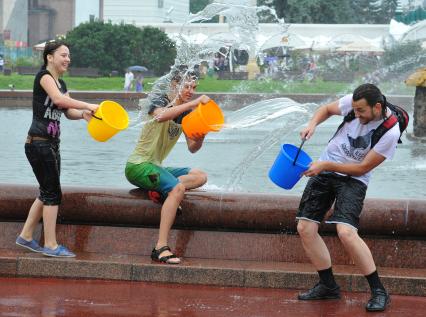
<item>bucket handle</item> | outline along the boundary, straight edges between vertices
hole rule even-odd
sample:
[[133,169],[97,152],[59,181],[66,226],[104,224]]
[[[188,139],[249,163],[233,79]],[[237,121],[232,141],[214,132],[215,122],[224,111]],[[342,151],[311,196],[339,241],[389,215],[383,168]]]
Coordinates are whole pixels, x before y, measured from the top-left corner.
[[301,149],[303,145],[306,140],[306,138],[303,138],[300,146],[299,147],[296,155],[293,162],[293,164],[294,166],[300,153]]
[[103,119],[100,117],[98,117],[94,114],[92,114],[92,118],[93,117],[97,119],[102,121]]

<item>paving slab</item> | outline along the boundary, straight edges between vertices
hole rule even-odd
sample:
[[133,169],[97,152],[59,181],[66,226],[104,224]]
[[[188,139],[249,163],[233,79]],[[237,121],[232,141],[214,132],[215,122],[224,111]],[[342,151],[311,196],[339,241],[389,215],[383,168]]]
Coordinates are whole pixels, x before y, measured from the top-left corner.
[[426,310],[426,297],[419,297],[393,295],[391,304],[385,312],[377,313],[366,313],[364,306],[370,295],[366,293],[343,292],[341,300],[315,301],[300,301],[296,299],[298,291],[294,290],[225,287],[138,282],[95,280],[75,280],[23,278],[0,278],[0,316],[16,316],[23,317],[46,316],[77,317],[134,317],[138,316],[183,317],[207,316],[212,317],[279,317],[340,316],[338,317],[353,316],[362,317],[366,316],[395,317],[407,316],[414,317],[423,317]]
[[[183,284],[195,284],[242,287],[283,288],[305,289],[310,287],[316,283],[318,278],[314,267],[308,263],[247,261],[193,258],[185,258],[180,265],[166,265],[153,262],[148,256],[102,254],[96,253],[77,253],[77,258],[49,258],[37,253],[7,250],[3,253],[0,248],[0,276],[29,277],[103,279],[170,283]],[[379,267],[378,271],[387,289],[393,294],[426,296],[426,269],[416,269]],[[343,290],[348,291],[364,292],[368,290],[367,282],[354,265],[334,265],[334,269],[337,281]]]

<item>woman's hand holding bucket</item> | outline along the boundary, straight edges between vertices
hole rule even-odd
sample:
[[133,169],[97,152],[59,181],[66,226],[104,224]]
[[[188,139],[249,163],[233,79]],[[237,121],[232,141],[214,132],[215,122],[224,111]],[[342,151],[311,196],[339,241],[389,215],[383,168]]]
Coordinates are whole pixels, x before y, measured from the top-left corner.
[[97,110],[99,107],[99,105],[97,104],[89,104],[88,109],[84,110],[82,110],[81,114],[81,118],[87,121],[88,122],[91,120],[94,114]]
[[[99,106],[92,104],[93,108],[91,111],[95,110],[96,112],[90,115],[92,117],[89,119],[88,130],[89,134],[97,141],[101,142],[105,142],[118,132],[127,128],[128,127],[129,119],[128,115],[124,108],[119,104],[113,101],[107,100],[102,102]],[[87,115],[83,113],[83,118],[85,115],[88,119],[88,113]]]

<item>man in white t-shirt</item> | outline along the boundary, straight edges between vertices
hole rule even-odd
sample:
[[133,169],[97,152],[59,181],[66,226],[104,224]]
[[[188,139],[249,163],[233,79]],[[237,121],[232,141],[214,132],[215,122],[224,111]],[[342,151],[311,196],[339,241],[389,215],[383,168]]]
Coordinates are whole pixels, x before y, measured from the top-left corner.
[[335,224],[338,236],[347,252],[366,278],[371,288],[372,296],[366,306],[367,311],[383,311],[390,302],[390,298],[380,280],[371,252],[368,247],[358,234],[359,219],[372,170],[382,163],[385,159],[393,157],[400,134],[398,123],[389,129],[371,148],[371,137],[374,131],[392,113],[386,105],[386,100],[378,88],[372,84],[364,84],[355,89],[354,93],[328,104],[319,107],[306,127],[300,133],[301,137],[308,139],[314,134],[316,126],[334,115],[345,116],[353,110],[356,118],[344,124],[331,139],[318,161],[312,163],[304,175],[311,177],[305,188],[296,217],[298,221],[297,230],[302,240],[302,244],[307,255],[318,272],[320,280],[313,288],[304,293],[298,295],[298,300],[333,299],[340,298],[340,288],[335,282],[332,270],[330,254],[323,240],[318,233],[318,228],[328,210],[335,204],[333,213],[325,222]]

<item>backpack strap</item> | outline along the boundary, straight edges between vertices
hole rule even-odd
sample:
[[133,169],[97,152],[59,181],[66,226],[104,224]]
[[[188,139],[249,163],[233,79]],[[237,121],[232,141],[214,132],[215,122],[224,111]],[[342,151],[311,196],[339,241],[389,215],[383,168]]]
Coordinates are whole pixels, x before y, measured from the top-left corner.
[[354,110],[352,110],[345,116],[344,116],[343,120],[332,137],[330,138],[329,142],[334,138],[344,125],[345,124],[348,122],[350,122],[355,119],[355,114]]
[[374,131],[371,137],[371,150],[384,134],[398,123],[398,118],[393,114],[392,114],[386,118]]
[[[393,114],[390,115],[376,128],[371,137],[371,148],[375,147],[374,146],[385,133],[398,123],[398,118]],[[353,110],[346,115],[341,123],[332,137],[329,141],[329,142],[334,138],[344,125],[345,124],[355,119],[355,114]],[[400,141],[397,142],[401,143]]]

